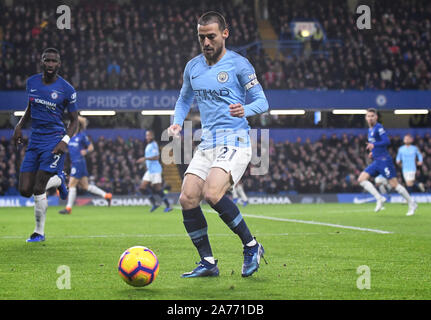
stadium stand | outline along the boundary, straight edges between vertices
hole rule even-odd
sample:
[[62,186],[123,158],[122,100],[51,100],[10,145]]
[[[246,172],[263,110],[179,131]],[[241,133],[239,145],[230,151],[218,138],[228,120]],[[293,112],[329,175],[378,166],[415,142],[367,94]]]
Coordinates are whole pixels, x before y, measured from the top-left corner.
[[257,34],[253,11],[246,2],[234,8],[234,2],[225,0],[216,2],[204,1],[152,1],[124,1],[122,5],[113,1],[82,1],[73,8],[74,12],[71,31],[61,38],[57,32],[55,16],[47,16],[48,8],[56,7],[57,1],[17,1],[13,8],[3,7],[0,27],[3,31],[3,58],[1,63],[0,90],[23,89],[28,76],[39,71],[37,53],[48,46],[57,46],[61,53],[64,63],[61,74],[73,84],[77,90],[104,89],[140,89],[147,90],[180,89],[184,65],[190,58],[200,53],[199,45],[194,30],[198,16],[206,10],[217,10],[226,15],[227,20],[232,22],[232,32],[229,40],[231,45],[240,45],[256,40]]
[[[38,53],[48,46],[58,45],[65,62],[61,72],[78,90],[127,89],[160,90],[181,88],[183,66],[189,59],[199,53],[198,43],[193,30],[198,16],[205,10],[217,10],[224,14],[231,25],[231,33],[227,45],[234,48],[243,48],[261,40],[256,16],[252,1],[162,1],[102,1],[76,1],[72,29],[60,38],[56,31],[55,16],[47,14],[57,1],[15,1],[12,9],[3,5],[0,26],[2,37],[2,57],[0,65],[0,90],[24,89],[26,77],[37,72]],[[297,55],[288,52],[272,60],[264,50],[242,50],[256,67],[261,82],[266,89],[395,89],[431,90],[431,58],[428,46],[431,39],[431,5],[427,0],[409,1],[372,1],[374,27],[366,32],[359,32],[355,27],[356,14],[345,0],[337,0],[304,2],[295,1],[273,1],[269,7],[269,21],[281,40],[295,40],[288,22],[299,18],[319,21],[327,38],[314,40],[322,44],[310,46],[310,54]],[[338,41],[332,46],[325,45],[332,39]]]

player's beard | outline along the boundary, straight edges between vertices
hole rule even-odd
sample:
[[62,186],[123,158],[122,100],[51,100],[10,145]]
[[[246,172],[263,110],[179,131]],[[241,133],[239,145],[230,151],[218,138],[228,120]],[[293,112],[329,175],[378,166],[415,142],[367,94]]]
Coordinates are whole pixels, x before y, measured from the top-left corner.
[[213,51],[209,53],[204,50],[204,47],[202,50],[205,57],[208,62],[212,64],[216,63],[218,60],[223,51],[223,47],[221,46],[218,48],[210,48],[214,50]]

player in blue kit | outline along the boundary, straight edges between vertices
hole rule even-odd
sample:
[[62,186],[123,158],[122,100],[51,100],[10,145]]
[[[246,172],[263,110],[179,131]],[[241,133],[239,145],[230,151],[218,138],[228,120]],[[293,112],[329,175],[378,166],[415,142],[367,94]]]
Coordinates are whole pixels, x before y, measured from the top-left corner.
[[402,170],[403,176],[409,192],[412,192],[415,184],[416,174],[417,165],[422,165],[423,159],[422,155],[417,147],[413,145],[413,137],[409,134],[404,135],[404,145],[400,147],[397,153],[396,160],[397,164],[402,166]]
[[[228,189],[237,184],[247,167],[252,155],[247,117],[264,112],[268,109],[268,103],[253,67],[247,59],[236,53],[226,49],[225,42],[230,34],[223,16],[216,12],[208,12],[199,17],[197,29],[202,53],[188,62],[183,73],[183,83],[175,109],[174,121],[167,132],[177,137],[180,132],[185,118],[189,111],[193,98],[197,102],[201,118],[202,132],[201,141],[185,173],[180,198],[184,226],[200,256],[201,260],[195,269],[182,275],[185,278],[194,277],[219,276],[218,261],[214,259],[207,232],[207,223],[200,206],[201,200],[205,199],[234,233],[238,235],[243,245],[244,262],[242,269],[242,277],[248,277],[258,270],[260,260],[264,253],[264,248],[252,235],[237,206],[225,194]],[[252,102],[245,104],[246,93]]]
[[375,209],[375,212],[381,211],[386,198],[381,195],[369,180],[370,177],[375,177],[380,174],[387,179],[391,187],[404,197],[408,204],[408,209],[407,216],[414,215],[417,205],[411,197],[405,187],[398,183],[395,167],[392,159],[386,148],[390,145],[390,141],[385,130],[381,124],[377,122],[378,118],[377,111],[371,108],[367,110],[366,119],[369,127],[368,132],[368,141],[366,149],[370,152],[368,156],[374,160],[359,176],[358,181],[361,186],[375,197],[377,201]]
[[159,161],[160,154],[158,145],[154,138],[154,132],[150,130],[146,130],[146,138],[147,144],[145,150],[145,156],[138,159],[136,162],[138,164],[145,162],[147,169],[143,177],[142,182],[140,186],[140,191],[144,194],[148,194],[150,200],[152,204],[151,212],[155,211],[160,205],[156,201],[155,195],[159,195],[162,200],[166,206],[163,212],[170,212],[172,209],[162,187],[162,167]]
[[[24,158],[21,165],[19,179],[19,191],[25,198],[34,195],[35,230],[26,242],[37,242],[45,240],[44,228],[48,204],[45,190],[50,187],[59,186],[58,180],[64,184],[64,178],[60,179],[55,175],[63,171],[64,157],[70,139],[76,131],[78,123],[77,116],[76,93],[74,88],[57,73],[61,65],[59,52],[53,48],[48,48],[42,53],[41,62],[43,73],[34,75],[27,79],[26,90],[28,97],[28,105],[23,116],[15,127],[13,138],[15,145],[22,144],[22,128],[31,118],[31,134]],[[70,123],[66,130],[62,120],[66,110],[70,117]],[[57,177],[57,184],[50,182]]]
[[79,130],[71,139],[68,147],[71,164],[71,170],[69,184],[69,194],[67,204],[65,209],[59,211],[60,214],[71,214],[73,205],[77,195],[77,187],[79,187],[86,191],[102,197],[107,200],[109,207],[112,199],[112,194],[106,192],[95,185],[89,185],[88,180],[88,174],[85,156],[94,150],[94,147],[85,132],[88,124],[88,120],[82,116],[78,116]]

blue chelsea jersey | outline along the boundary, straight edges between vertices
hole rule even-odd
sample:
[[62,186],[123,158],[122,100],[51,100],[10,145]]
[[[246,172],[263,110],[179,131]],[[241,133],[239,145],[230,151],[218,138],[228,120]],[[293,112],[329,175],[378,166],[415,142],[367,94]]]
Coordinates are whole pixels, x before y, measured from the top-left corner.
[[390,144],[389,138],[384,128],[380,123],[376,123],[374,127],[368,129],[368,142],[374,144],[374,147],[372,151],[373,159],[378,160],[388,158],[390,158],[390,154],[388,153],[387,148]]
[[85,157],[81,155],[81,150],[87,149],[91,142],[85,132],[81,131],[72,137],[68,145],[68,149],[70,157],[72,164],[81,161],[85,161]]
[[[174,123],[182,126],[194,98],[198,106],[201,119],[202,131],[200,149],[212,148],[218,145],[227,145],[246,146],[250,145],[248,132],[249,126],[246,117],[264,112],[268,109],[268,104],[262,88],[257,79],[254,68],[247,59],[232,51],[227,50],[223,57],[214,65],[208,66],[203,53],[188,62],[185,68],[180,96],[175,107]],[[230,116],[229,104],[241,103],[244,107],[245,116],[241,118]],[[246,105],[246,93],[252,102]]]
[[55,82],[47,85],[42,82],[42,74],[37,74],[27,79],[26,86],[26,90],[30,104],[31,112],[32,132],[40,134],[65,133],[65,128],[62,120],[65,109],[69,112],[77,111],[76,98],[76,91],[69,83],[60,76],[59,75]]

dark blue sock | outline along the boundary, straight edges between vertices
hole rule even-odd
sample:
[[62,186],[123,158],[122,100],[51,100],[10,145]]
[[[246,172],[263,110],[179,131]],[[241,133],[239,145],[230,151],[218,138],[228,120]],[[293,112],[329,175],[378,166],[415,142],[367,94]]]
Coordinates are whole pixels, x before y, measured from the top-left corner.
[[168,200],[163,190],[162,189],[157,192],[161,198],[162,200],[165,204],[168,209],[170,205]]
[[220,217],[232,231],[238,235],[244,245],[248,243],[254,239],[250,232],[237,206],[227,197],[223,196],[216,205],[210,205],[214,210],[218,212]]
[[145,196],[149,196],[148,197],[150,201],[153,206],[156,205],[156,200],[155,200],[151,186],[146,186],[148,187],[144,189],[140,189],[141,193]]
[[193,243],[198,251],[201,258],[213,256],[207,232],[207,223],[204,215],[199,205],[198,207],[191,209],[182,211],[183,215],[183,222],[187,232],[189,235]]

